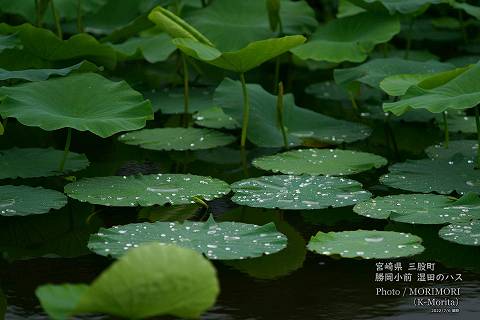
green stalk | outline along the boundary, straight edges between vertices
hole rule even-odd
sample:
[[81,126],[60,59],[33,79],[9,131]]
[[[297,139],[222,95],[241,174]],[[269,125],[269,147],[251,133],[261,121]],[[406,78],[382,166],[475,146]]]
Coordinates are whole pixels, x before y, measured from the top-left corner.
[[243,109],[242,134],[241,132],[241,147],[244,148],[246,143],[247,130],[248,126],[249,118],[249,110],[250,108],[249,99],[244,73],[240,73],[240,78],[242,86],[243,100],[244,104]]
[[3,124],[1,121],[0,124],[0,135],[3,135],[6,129],[8,121],[8,118],[6,118],[3,120]]
[[82,33],[84,32],[83,21],[82,2],[82,0],[77,0],[77,31],[78,33]]
[[283,112],[284,108],[283,101],[283,97],[284,91],[282,82],[279,82],[278,86],[277,107],[277,116],[278,124],[280,127],[282,134],[284,146],[287,150],[288,146],[288,141],[286,131],[286,129],[284,125],[284,117]]
[[184,88],[184,126],[186,129],[189,125],[189,80],[188,67],[185,55],[182,51],[181,56],[183,68]]
[[480,123],[479,110],[477,105],[475,108],[475,116],[477,131],[477,138],[479,146],[477,150],[477,162],[475,167],[476,169],[480,168]]
[[354,110],[358,112],[359,108],[354,95],[349,89],[349,95],[351,103],[352,106]]
[[72,129],[68,127],[66,142],[65,141],[64,153],[59,167],[59,171],[62,172],[64,171],[65,164],[68,156],[71,142],[72,133]]
[[443,114],[444,130],[445,141],[444,142],[444,148],[448,149],[449,141],[449,132],[448,128],[447,113],[445,110],[442,114]]
[[408,60],[411,47],[411,40],[413,24],[414,21],[413,18],[410,18],[409,20],[409,24],[407,33],[407,37],[406,50],[404,55],[404,59]]
[[55,23],[56,28],[58,37],[61,39],[63,38],[63,35],[61,27],[60,20],[57,14],[54,3],[54,0],[50,0],[51,9],[53,17],[54,17]]

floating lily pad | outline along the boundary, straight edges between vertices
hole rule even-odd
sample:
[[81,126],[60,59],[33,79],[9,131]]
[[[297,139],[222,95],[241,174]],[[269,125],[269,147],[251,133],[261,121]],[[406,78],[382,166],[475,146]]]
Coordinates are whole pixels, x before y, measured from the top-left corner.
[[456,223],[448,225],[439,230],[440,237],[448,241],[454,242],[463,245],[478,246],[480,245],[480,220],[472,220],[474,221],[460,223]]
[[362,189],[362,185],[358,182],[353,180],[335,177],[319,176],[274,175],[248,179],[236,182],[231,185],[232,189],[235,193],[231,200],[237,203],[253,207],[274,208],[294,210],[307,209],[321,209],[331,207],[337,207],[348,206],[364,200],[370,198],[371,194]]
[[314,175],[349,175],[384,166],[388,161],[384,158],[374,154],[347,150],[321,149],[301,149],[299,150],[289,151],[270,156],[261,157],[254,160],[253,165],[261,169],[288,174],[299,175],[303,174]]
[[145,126],[146,120],[153,119],[152,109],[149,101],[143,99],[142,95],[130,87],[125,81],[119,82],[113,82],[97,74],[91,73],[85,73],[61,78],[29,83],[12,87],[0,87],[0,95],[7,96],[2,100],[0,115],[5,118],[10,117],[16,118],[20,123],[29,126],[35,126],[50,131],[67,127],[76,129],[80,131],[89,131],[101,137],[108,137],[118,132],[139,129]]
[[98,233],[92,236],[89,243],[89,248],[97,254],[115,257],[119,257],[129,250],[144,243],[155,242],[166,244],[173,244],[195,250],[204,254],[210,259],[230,260],[256,257],[277,252],[285,248],[287,243],[287,238],[276,230],[274,222],[261,226],[235,222],[226,222],[216,223],[211,216],[207,222],[198,222],[186,221],[182,224],[171,222],[163,222],[132,224],[117,226],[107,229],[100,229]]
[[453,157],[457,154],[461,155],[465,158],[473,160],[476,156],[478,148],[478,140],[454,140],[450,141],[446,149],[443,143],[430,146],[424,151],[430,158],[435,159],[441,158],[444,159],[449,159]]
[[398,17],[376,13],[365,12],[352,16],[332,20],[324,26],[320,26],[307,43],[292,49],[291,52],[301,59],[310,59],[320,61],[325,61],[338,63],[343,61],[360,62],[364,61],[368,56],[369,52],[373,50],[376,44],[387,42],[395,35],[400,32],[400,25]]
[[[145,92],[145,97],[151,100],[154,112],[160,111],[164,114],[184,114],[184,93],[183,89],[165,89],[161,91]],[[189,88],[189,112],[197,112],[208,109],[214,106],[212,91],[204,88],[191,87],[193,88]]]
[[472,219],[480,219],[480,199],[478,195],[470,192],[459,199],[440,195],[426,194],[406,194],[386,196],[367,200],[356,205],[353,210],[357,213],[364,216],[377,219],[391,219],[400,222],[416,224],[442,224],[456,222],[468,221]]
[[480,171],[474,169],[474,161],[467,157],[465,157],[461,154],[457,154],[451,158],[424,159],[418,160],[408,160],[402,163],[397,163],[389,167],[389,173],[381,177],[380,181],[384,184],[394,188],[418,192],[437,192],[443,194],[449,194],[455,191],[462,194],[469,192],[480,193]]
[[218,107],[213,107],[205,110],[200,111],[193,116],[196,124],[202,126],[210,128],[223,129],[221,128],[230,129],[235,129],[241,127],[237,120],[230,116],[225,113],[222,108]]
[[156,128],[154,129],[145,129],[138,131],[123,134],[119,137],[119,141],[131,145],[139,146],[144,149],[155,150],[175,150],[179,151],[186,150],[208,149],[227,145],[235,141],[235,137],[215,130],[195,128]]
[[104,313],[130,319],[142,319],[160,315],[173,315],[182,318],[199,318],[201,314],[213,305],[219,292],[218,280],[213,265],[199,254],[191,250],[174,246],[160,246],[156,244],[150,244],[131,251],[114,263],[89,285],[83,284],[42,285],[35,292],[42,306],[52,319],[69,319],[74,315],[86,313]]
[[38,148],[13,148],[6,150],[0,150],[0,179],[13,178],[28,178],[52,176],[61,175],[68,172],[72,172],[82,170],[89,166],[89,162],[85,155],[71,152],[68,155],[63,172],[59,171],[59,164],[64,154],[64,151],[48,148],[44,149]]
[[[351,97],[349,93],[345,87],[339,85],[332,81],[323,81],[325,82],[316,83],[309,85],[305,90],[306,93],[314,96],[319,99],[323,100],[344,101],[350,101]],[[359,91],[360,95],[355,95],[355,99],[361,101],[372,99],[380,100],[380,92],[370,87],[361,85]]]
[[[284,124],[287,129],[287,139],[290,146],[300,145],[307,139],[333,144],[339,144],[345,142],[351,142],[366,138],[371,132],[370,128],[362,124],[332,118],[310,110],[296,106],[292,94],[285,94],[284,99]],[[278,98],[264,90],[259,84],[247,84],[250,98],[250,118],[247,133],[248,140],[260,147],[284,147],[282,133],[278,125],[276,104]],[[240,82],[226,78],[215,91],[214,100],[217,105],[223,108],[224,112],[234,118],[237,122],[242,123],[242,110],[243,102],[242,91]]]
[[175,174],[152,174],[154,175],[124,176],[116,176],[87,178],[65,185],[65,192],[69,197],[94,204],[110,206],[146,206],[170,204],[185,204],[194,203],[193,197],[199,197],[205,200],[211,200],[215,198],[221,197],[229,193],[230,189],[228,184],[220,180],[213,178],[193,175]]
[[23,216],[46,213],[52,209],[60,209],[67,203],[67,199],[64,194],[54,190],[46,189],[40,187],[18,186],[7,185],[5,186],[0,186],[0,216]]
[[421,253],[425,248],[421,245],[422,239],[414,235],[403,233],[388,231],[379,231],[358,230],[354,231],[334,232],[325,233],[320,231],[314,236],[310,240],[307,247],[310,250],[323,255],[338,255],[345,258],[382,259],[406,257],[415,255]]

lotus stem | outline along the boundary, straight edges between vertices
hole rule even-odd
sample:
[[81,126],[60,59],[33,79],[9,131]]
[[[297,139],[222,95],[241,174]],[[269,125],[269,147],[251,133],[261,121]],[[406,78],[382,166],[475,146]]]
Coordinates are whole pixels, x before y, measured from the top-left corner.
[[477,105],[474,109],[475,109],[475,116],[477,131],[477,140],[478,144],[477,153],[477,160],[475,168],[477,169],[480,168],[480,123],[479,110]]
[[448,149],[449,141],[449,132],[448,128],[447,113],[445,110],[443,113],[442,111],[443,116],[444,128],[444,134],[445,138],[444,143],[444,148],[447,149]]
[[77,0],[77,31],[78,33],[82,33],[84,32],[83,21],[82,2],[82,0]]
[[184,88],[184,127],[188,129],[189,123],[189,80],[188,67],[185,55],[182,51],[181,56],[183,68]]
[[282,134],[284,146],[287,150],[288,146],[288,141],[286,131],[284,124],[284,116],[283,112],[284,110],[283,97],[284,91],[282,82],[279,82],[278,86],[277,107],[277,115],[278,123],[280,127]]
[[63,172],[69,152],[71,142],[72,134],[72,129],[70,128],[68,128],[67,132],[67,136],[64,149],[64,153],[62,159],[60,163],[59,170],[61,172]]
[[414,21],[413,18],[410,18],[408,27],[406,43],[406,48],[404,56],[404,59],[408,60],[409,58],[410,51],[411,47],[411,42],[412,30]]
[[50,4],[52,13],[54,19],[57,32],[58,37],[61,39],[63,38],[63,34],[62,31],[59,17],[58,17],[56,9],[55,10],[54,0],[50,0]]
[[241,148],[244,148],[246,144],[247,131],[248,127],[249,117],[249,110],[250,108],[249,99],[245,78],[244,73],[240,73],[240,78],[242,86],[243,100],[244,104],[243,109],[243,120],[242,124],[241,143]]
[[351,103],[352,106],[354,110],[358,112],[359,108],[354,95],[349,89],[349,92],[348,92]]

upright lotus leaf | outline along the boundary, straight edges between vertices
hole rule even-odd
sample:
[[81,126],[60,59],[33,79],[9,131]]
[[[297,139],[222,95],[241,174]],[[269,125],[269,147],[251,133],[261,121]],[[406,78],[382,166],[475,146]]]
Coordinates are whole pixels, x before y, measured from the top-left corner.
[[342,18],[355,15],[367,11],[364,9],[354,4],[349,0],[339,0],[338,3],[337,13],[336,17],[338,18]]
[[[287,138],[290,146],[301,145],[304,141],[309,139],[331,144],[339,144],[345,142],[351,142],[366,138],[372,132],[365,125],[342,120],[335,119],[295,105],[294,96],[287,93],[284,97],[284,125],[287,129]],[[257,146],[268,147],[283,147],[282,133],[277,121],[277,111],[276,107],[277,97],[264,90],[260,85],[248,83],[247,87],[250,98],[251,108],[249,116],[251,121],[247,131],[247,138]],[[242,122],[242,96],[240,82],[226,78],[219,86],[215,92],[214,98],[215,104],[221,107],[226,114],[230,116],[238,122]]]
[[362,8],[369,10],[379,10],[383,8],[387,9],[390,14],[398,13],[408,15],[414,14],[418,14],[426,10],[430,4],[437,4],[445,2],[445,0],[349,0],[349,1]]
[[[221,52],[238,50],[252,42],[277,36],[279,29],[272,33],[269,20],[269,12],[267,8],[265,0],[245,0],[241,1],[231,0],[224,0],[213,2],[204,9],[186,12],[186,20],[194,26],[210,39]],[[278,18],[280,19],[282,28],[282,33],[287,35],[300,34],[309,34],[316,27],[318,23],[315,18],[315,12],[306,1],[275,0],[280,4],[279,14]]]
[[301,149],[299,150],[289,151],[270,156],[266,156],[255,159],[252,164],[257,167],[264,170],[270,170],[275,173],[280,172],[286,174],[290,174],[299,175],[303,174],[314,175],[349,175],[354,174],[375,168],[378,168],[387,164],[387,160],[380,156],[374,154],[347,150],[321,149]]
[[67,127],[76,129],[80,131],[89,131],[101,137],[108,137],[118,132],[139,129],[145,126],[146,120],[153,119],[153,115],[150,102],[144,100],[141,94],[131,88],[125,81],[119,82],[113,82],[97,74],[91,73],[86,73],[61,78],[24,84],[12,87],[0,87],[0,96],[4,96],[0,106],[0,115],[5,118],[10,117],[15,118],[21,123],[28,126],[35,126],[50,131]]
[[176,151],[191,150],[208,149],[227,145],[235,141],[235,137],[215,130],[195,128],[157,128],[153,129],[145,129],[124,134],[119,137],[119,141],[131,145],[139,146],[144,149],[155,150],[178,150]]
[[186,221],[181,224],[174,222],[163,222],[130,224],[123,226],[116,226],[109,229],[100,229],[98,234],[92,235],[89,244],[89,248],[96,253],[102,255],[116,257],[123,255],[127,251],[142,244],[154,242],[162,244],[173,244],[195,250],[206,255],[208,259],[221,260],[242,259],[262,256],[277,252],[285,248],[287,243],[287,238],[276,230],[274,222],[261,226],[236,222],[224,222],[216,223],[211,216],[207,222],[198,222]]
[[480,199],[478,195],[473,193],[468,193],[458,199],[441,195],[427,194],[404,194],[381,197],[367,200],[356,205],[353,210],[358,214],[371,218],[380,219],[391,219],[399,222],[415,224],[441,224],[468,221],[472,219],[480,219]]
[[213,178],[193,175],[173,174],[153,174],[151,175],[123,176],[111,176],[105,177],[85,178],[69,184],[65,186],[65,192],[69,197],[94,204],[110,206],[146,206],[172,204],[184,204],[195,203],[193,197],[199,197],[205,200],[210,200],[221,197],[229,193],[230,189],[228,184],[220,180]]
[[[184,111],[183,107],[184,99],[184,94],[183,87],[181,90],[173,88],[171,89],[166,89],[159,91],[148,91],[144,93],[145,97],[151,100],[154,112],[160,111],[164,114],[182,114]],[[210,108],[214,106],[212,90],[207,88],[189,87],[189,111],[193,113],[194,112],[202,111]]]
[[362,185],[358,182],[353,180],[343,178],[323,176],[312,176],[274,175],[248,179],[236,182],[231,185],[234,195],[231,199],[236,203],[253,207],[286,209],[290,210],[313,209],[320,209],[332,207],[339,207],[352,205],[360,201],[370,198],[371,194],[362,189]]
[[380,88],[388,94],[392,96],[402,96],[406,94],[409,88],[416,86],[421,86],[428,90],[442,85],[453,79],[473,66],[469,65],[469,66],[457,68],[452,70],[445,71],[434,73],[422,73],[400,74],[389,76],[384,79],[380,82]]
[[57,69],[39,69],[17,70],[12,71],[0,68],[0,80],[17,79],[25,80],[30,81],[39,81],[46,80],[52,76],[65,76],[73,72],[94,72],[100,69],[93,64],[87,61],[83,61],[69,67]]
[[338,63],[345,61],[358,62],[364,61],[377,44],[388,42],[395,35],[400,32],[400,25],[398,17],[376,13],[366,12],[344,18],[332,20],[324,26],[320,26],[307,43],[290,50],[298,57],[304,60],[308,59]]
[[479,20],[480,20],[480,8],[479,6],[475,6],[466,2],[461,2],[453,0],[448,0],[449,3],[453,8],[461,10]]
[[394,188],[418,192],[435,192],[443,194],[449,194],[455,191],[461,194],[471,192],[480,193],[480,172],[474,169],[474,160],[470,157],[458,153],[449,158],[426,159],[416,160],[408,160],[402,163],[397,163],[389,167],[389,173],[381,177],[380,181],[384,184]]
[[439,230],[439,236],[445,240],[464,245],[475,246],[480,246],[480,220],[472,220],[474,221],[466,222],[456,223],[448,225]]
[[366,84],[374,88],[378,88],[382,80],[387,77],[400,74],[416,74],[421,73],[426,74],[450,70],[454,68],[454,66],[448,63],[444,63],[432,60],[424,62],[394,58],[376,58],[353,68],[337,69],[334,70],[334,76],[336,83],[344,85],[354,81]]
[[258,66],[267,61],[280,55],[301,44],[306,40],[304,36],[295,35],[256,41],[248,44],[247,46],[235,51],[222,52],[213,46],[207,45],[189,38],[178,38],[173,40],[173,43],[184,53],[194,58],[213,65],[223,69],[240,73],[246,72]]
[[87,59],[99,65],[112,69],[116,66],[116,57],[115,52],[109,45],[100,43],[93,37],[84,33],[74,35],[67,40],[62,40],[49,30],[35,27],[29,24],[25,24],[18,26],[12,26],[2,23],[0,25],[0,34],[17,34],[22,44],[23,48],[18,54],[31,54],[32,60],[40,58],[48,62],[63,61],[75,59],[79,60]]
[[6,49],[11,49],[19,46],[20,44],[19,38],[18,38],[17,34],[13,33],[15,34],[5,35],[0,35],[0,52],[1,52]]
[[213,265],[199,254],[191,250],[174,246],[161,246],[157,244],[149,244],[130,251],[109,267],[90,285],[80,284],[44,285],[37,288],[36,293],[44,310],[54,319],[58,320],[70,318],[74,315],[86,313],[104,313],[130,319],[140,319],[163,315],[171,315],[183,318],[197,318],[213,305],[219,292],[218,280]]
[[89,165],[89,161],[84,154],[79,154],[71,152],[69,154],[63,172],[58,170],[58,165],[64,154],[64,150],[57,150],[50,148],[40,149],[42,148],[14,148],[6,150],[0,150],[0,179],[31,178],[61,175],[65,173],[83,170]]
[[345,258],[380,259],[398,258],[412,256],[421,253],[425,248],[421,245],[422,239],[414,235],[404,233],[389,231],[381,231],[357,230],[355,231],[333,232],[325,233],[320,231],[314,236],[310,240],[307,247],[310,250],[323,255],[338,256]]
[[410,109],[426,109],[431,112],[437,113],[445,111],[448,109],[459,110],[464,110],[476,106],[480,101],[480,64],[476,64],[452,79],[439,86],[435,83],[433,88],[429,88],[429,82],[430,78],[425,79],[417,85],[411,86],[406,92],[405,98],[399,101],[390,103],[383,103],[383,109],[399,116]]
[[166,33],[160,33],[155,35],[138,37],[132,37],[122,43],[110,45],[116,50],[119,60],[127,60],[143,58],[150,63],[155,63],[167,60],[170,55],[176,50],[176,47],[172,44],[171,39]]
[[23,216],[46,213],[52,209],[61,209],[67,202],[67,198],[61,193],[57,191],[39,187],[19,186],[5,185],[0,187],[0,216]]
[[149,13],[148,18],[162,29],[173,38],[187,38],[208,45],[213,46],[209,39],[207,38],[201,33],[182,19],[168,10],[160,6],[157,6]]

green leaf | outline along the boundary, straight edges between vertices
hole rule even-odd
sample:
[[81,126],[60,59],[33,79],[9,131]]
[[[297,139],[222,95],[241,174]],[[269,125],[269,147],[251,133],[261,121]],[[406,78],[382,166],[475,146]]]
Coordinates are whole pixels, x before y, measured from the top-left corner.
[[[305,91],[306,93],[314,96],[315,98],[323,100],[342,101],[351,101],[351,93],[343,86],[338,85],[333,81],[323,81],[325,82],[313,83],[306,87]],[[355,98],[358,101],[363,101],[371,99],[380,100],[380,92],[367,86],[362,85],[358,90],[360,94],[356,95]]]
[[127,60],[143,58],[150,63],[155,63],[165,61],[177,48],[172,44],[171,39],[166,33],[160,33],[152,36],[136,37],[132,37],[122,43],[116,44],[111,44],[118,54],[118,60]]
[[168,314],[184,318],[197,318],[213,305],[219,292],[219,286],[215,270],[211,263],[194,251],[174,246],[160,246],[156,244],[150,244],[130,251],[107,269],[89,286],[68,284],[60,285],[45,285],[37,288],[36,293],[44,310],[54,319],[67,319],[76,314],[89,313],[104,313],[131,319],[139,319]]
[[446,71],[454,68],[453,65],[432,60],[424,62],[400,59],[398,58],[379,58],[370,60],[367,62],[353,68],[337,69],[334,70],[334,77],[336,82],[343,85],[354,81],[366,84],[374,88],[378,88],[382,80],[390,76],[401,74],[416,74],[421,73],[425,74]]
[[[459,133],[473,134],[477,132],[476,121],[474,116],[467,116],[462,112],[447,112],[447,117],[448,131],[456,133],[461,132]],[[444,124],[443,117],[439,115],[436,120],[439,127],[444,131]]]
[[188,38],[178,38],[173,40],[173,43],[186,54],[194,58],[213,65],[223,69],[240,73],[246,72],[256,67],[269,60],[278,56],[303,43],[306,39],[302,36],[287,36],[280,38],[275,38],[251,42],[245,47],[236,51],[222,52],[214,47],[210,46]]
[[[166,89],[159,91],[146,92],[145,97],[151,100],[154,112],[160,111],[164,114],[184,114],[184,90],[183,89]],[[189,90],[189,112],[196,112],[208,109],[214,106],[212,91],[204,88],[190,87]]]
[[449,241],[463,245],[476,246],[480,245],[479,237],[480,239],[480,220],[474,220],[469,222],[457,223],[448,225],[439,230],[439,236],[445,240]]
[[18,47],[20,43],[18,38],[17,34],[13,33],[14,34],[6,35],[0,35],[0,52],[1,52],[6,49],[10,49]]
[[450,158],[411,160],[401,163],[397,163],[389,167],[389,173],[381,177],[380,181],[384,184],[394,188],[418,192],[437,192],[443,194],[449,194],[455,191],[462,194],[469,192],[480,193],[480,172],[474,169],[474,162],[470,157],[466,157],[461,154],[457,154]]
[[40,149],[42,148],[14,148],[0,151],[0,179],[30,178],[62,175],[66,173],[82,170],[89,166],[89,162],[85,155],[69,152],[63,173],[58,170],[59,164],[64,154],[64,150],[57,150],[50,148]]
[[276,175],[272,176],[264,176],[257,178],[246,179],[234,183],[230,186],[234,192],[233,201],[241,205],[245,205],[253,207],[287,209],[291,210],[310,209],[320,209],[332,207],[339,207],[352,205],[359,201],[370,198],[371,194],[369,192],[362,190],[362,186],[359,182],[352,180],[343,178],[323,176],[304,176],[282,175]]
[[202,111],[197,112],[193,117],[197,125],[210,128],[221,129],[223,128],[228,129],[235,129],[241,127],[238,121],[232,117],[226,114],[222,108],[218,107],[211,107],[213,108],[206,109]]
[[403,233],[388,231],[377,231],[358,230],[354,231],[334,232],[325,233],[321,231],[311,238],[307,247],[310,250],[323,255],[330,255],[339,256],[343,258],[384,259],[406,257],[415,255],[424,251],[424,247],[421,245],[422,239],[414,235]]
[[6,96],[1,103],[0,116],[15,118],[21,123],[28,126],[35,126],[49,131],[67,127],[73,128],[82,131],[89,131],[101,137],[108,137],[118,132],[139,129],[145,126],[146,121],[153,118],[150,102],[144,100],[140,93],[133,90],[125,81],[119,82],[113,82],[99,75],[92,73],[86,73],[55,79],[24,84],[12,87],[0,87],[0,95]]
[[[213,2],[204,9],[187,12],[186,19],[194,26],[210,39],[216,48],[223,52],[228,51],[236,51],[248,45],[249,43],[277,36],[278,32],[272,32],[270,27],[268,10],[264,0],[224,0]],[[281,22],[283,34],[287,35],[302,34],[309,34],[316,27],[318,23],[315,18],[315,13],[305,0],[299,1],[281,0],[280,5],[279,18]]]
[[162,6],[157,6],[149,13],[148,18],[173,38],[187,38],[204,44],[213,46],[213,44],[202,34],[197,30],[182,19],[168,10],[161,7]]
[[266,0],[266,4],[268,15],[269,22],[271,31],[276,31],[279,26],[280,24],[281,26],[280,10],[281,6],[281,1],[279,0]]
[[383,103],[384,110],[399,115],[411,109],[426,109],[431,112],[438,113],[451,109],[456,110],[464,110],[476,106],[480,101],[480,64],[477,64],[463,72],[452,79],[429,78],[425,79],[417,85],[411,86],[406,92],[405,98],[393,103]]
[[442,144],[438,144],[428,147],[424,152],[432,159],[444,159],[448,160],[458,154],[466,159],[472,160],[476,158],[478,147],[478,141],[474,140],[455,140],[449,142],[449,147],[447,148]]
[[[372,132],[366,125],[335,119],[295,105],[293,94],[285,94],[284,99],[284,125],[287,129],[287,138],[290,146],[301,145],[305,140],[310,139],[332,144],[339,144],[345,142],[351,142],[366,138]],[[247,137],[249,141],[258,146],[265,147],[283,147],[282,134],[277,122],[277,97],[264,90],[259,84],[247,84],[250,98],[250,115]],[[242,118],[242,111],[243,101],[240,82],[226,78],[215,91],[214,102],[223,109],[225,113],[241,124]]]
[[291,50],[296,56],[303,60],[310,59],[320,61],[325,61],[339,63],[344,61],[361,62],[367,58],[369,53],[373,50],[376,44],[387,42],[395,35],[400,32],[400,25],[398,17],[367,12],[358,14],[354,16],[333,20],[324,26],[320,26],[307,43]]
[[206,222],[196,222],[186,221],[182,224],[171,222],[163,222],[132,224],[105,229],[100,229],[98,234],[92,235],[88,247],[97,254],[115,257],[121,256],[134,247],[146,243],[154,242],[162,244],[173,244],[195,250],[205,255],[210,259],[229,260],[256,257],[277,252],[285,248],[287,243],[286,237],[277,231],[273,222],[262,226],[235,222],[223,222],[217,223],[211,218]]
[[46,80],[52,76],[65,76],[73,72],[94,72],[100,69],[96,66],[88,61],[84,61],[77,64],[73,65],[69,67],[58,69],[33,69],[12,71],[0,68],[0,80],[15,79],[20,79],[30,81],[39,81]]
[[387,164],[387,160],[380,156],[374,154],[347,150],[321,149],[301,149],[299,150],[289,151],[270,156],[265,156],[254,160],[252,164],[260,169],[273,171],[275,173],[281,172],[285,174],[302,175],[300,174],[317,175],[349,175],[354,174],[375,168],[381,167]]
[[441,195],[425,194],[406,194],[386,196],[367,200],[356,205],[353,209],[356,213],[370,218],[379,219],[391,219],[399,222],[415,224],[441,224],[466,221],[473,219],[480,219],[480,199],[478,195],[473,193],[469,193],[458,199]]
[[153,175],[96,177],[94,178],[85,178],[69,184],[65,185],[65,193],[70,197],[82,201],[86,201],[93,204],[97,204],[109,206],[145,206],[172,204],[185,204],[194,203],[192,197],[197,196],[207,200],[211,200],[228,194],[230,190],[228,184],[220,180],[203,176],[176,174],[151,174]]
[[35,27],[29,24],[25,24],[18,26],[12,26],[2,23],[0,26],[0,34],[17,34],[24,48],[18,52],[27,54],[36,59],[40,58],[45,61],[50,63],[55,61],[78,60],[82,60],[87,59],[96,64],[104,66],[110,69],[114,68],[116,64],[116,57],[115,52],[109,45],[100,43],[93,37],[87,34],[78,34],[74,35],[67,40],[61,40],[55,34],[48,30]]
[[126,144],[138,146],[144,149],[155,150],[177,150],[175,151],[191,150],[208,149],[227,145],[235,141],[235,137],[215,130],[195,128],[156,128],[154,129],[145,129],[138,131],[131,132],[121,135],[118,140]]
[[342,18],[355,15],[366,11],[366,10],[360,7],[355,5],[351,2],[347,0],[339,0],[338,3],[338,11],[336,17],[338,18]]
[[418,14],[426,10],[430,4],[438,4],[444,2],[444,0],[348,0],[355,4],[369,10],[378,10],[382,7],[388,10],[389,13],[392,14],[398,13],[407,15],[410,14]]
[[480,20],[480,7],[472,5],[468,3],[464,2],[458,2],[454,0],[449,0],[449,3],[453,8],[461,10],[479,20]]
[[46,213],[52,209],[59,209],[66,205],[67,199],[64,194],[54,190],[46,189],[39,187],[19,186],[5,185],[0,187],[0,216],[23,216]]

